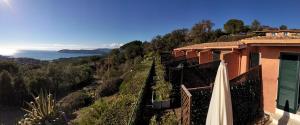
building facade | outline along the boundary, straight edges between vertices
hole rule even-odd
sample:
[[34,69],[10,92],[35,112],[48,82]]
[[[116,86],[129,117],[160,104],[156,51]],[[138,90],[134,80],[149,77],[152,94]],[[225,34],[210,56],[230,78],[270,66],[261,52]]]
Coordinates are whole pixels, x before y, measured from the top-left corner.
[[284,31],[278,31],[276,35],[270,35],[275,32],[266,32],[264,36],[254,37],[232,42],[221,42],[198,44],[174,49],[173,53],[175,57],[178,56],[186,56],[186,58],[191,58],[198,57],[200,65],[201,64],[216,60],[222,60],[227,64],[229,79],[232,79],[246,72],[253,67],[260,65],[262,66],[263,93],[264,107],[265,112],[274,113],[278,110],[283,111],[283,110],[292,113],[299,113],[300,97],[300,36],[296,37],[300,32],[296,31],[290,31],[286,30]]

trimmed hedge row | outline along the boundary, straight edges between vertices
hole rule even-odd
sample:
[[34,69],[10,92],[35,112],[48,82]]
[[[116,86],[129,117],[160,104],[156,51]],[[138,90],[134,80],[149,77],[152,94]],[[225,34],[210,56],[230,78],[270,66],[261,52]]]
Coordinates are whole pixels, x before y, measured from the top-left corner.
[[155,85],[153,89],[154,89],[155,99],[157,101],[161,101],[170,99],[171,89],[172,91],[172,86],[169,82],[165,81],[164,76],[165,72],[164,67],[161,63],[161,61],[159,57],[158,55],[155,61],[155,72],[156,76],[155,81]]

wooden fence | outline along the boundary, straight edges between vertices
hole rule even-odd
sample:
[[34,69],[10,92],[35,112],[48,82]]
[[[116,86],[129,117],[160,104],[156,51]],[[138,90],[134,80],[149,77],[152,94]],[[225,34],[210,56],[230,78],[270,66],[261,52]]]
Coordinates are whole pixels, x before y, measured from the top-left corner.
[[182,125],[190,125],[190,110],[192,99],[191,101],[192,97],[191,99],[192,95],[191,94],[183,84],[181,87],[181,95],[182,95],[181,99],[182,97],[181,101],[182,99],[181,104],[181,121]]

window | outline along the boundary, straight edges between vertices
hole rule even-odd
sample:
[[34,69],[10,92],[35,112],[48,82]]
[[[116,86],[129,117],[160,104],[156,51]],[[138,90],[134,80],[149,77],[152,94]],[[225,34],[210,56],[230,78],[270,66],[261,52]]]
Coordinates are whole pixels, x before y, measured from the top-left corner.
[[213,51],[213,61],[215,61],[220,60],[220,53],[222,52],[218,51]]
[[288,112],[295,113],[297,112],[300,100],[299,99],[299,79],[300,79],[299,75],[300,67],[299,68],[300,60],[300,55],[293,53],[281,53],[280,56],[279,76],[278,81],[277,106],[278,108]]
[[251,52],[253,53],[250,53],[249,68],[252,68],[259,65],[260,61],[260,54],[255,52]]

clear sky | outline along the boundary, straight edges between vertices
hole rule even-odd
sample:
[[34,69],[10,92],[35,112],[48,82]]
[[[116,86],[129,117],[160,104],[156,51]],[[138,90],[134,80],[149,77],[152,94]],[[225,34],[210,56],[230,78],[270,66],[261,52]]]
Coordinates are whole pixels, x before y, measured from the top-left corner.
[[67,48],[71,49],[88,48],[113,47],[134,40],[150,40],[158,34],[162,35],[178,28],[189,28],[202,19],[211,19],[215,24],[215,28],[222,28],[224,23],[231,18],[243,19],[246,24],[250,24],[253,19],[257,19],[263,24],[277,27],[282,24],[286,24],[291,28],[300,28],[300,0],[0,0],[0,49],[34,49],[58,49]]

